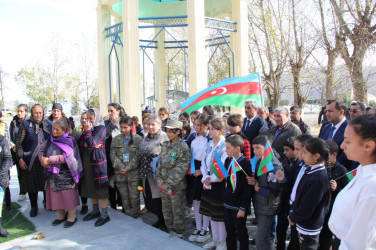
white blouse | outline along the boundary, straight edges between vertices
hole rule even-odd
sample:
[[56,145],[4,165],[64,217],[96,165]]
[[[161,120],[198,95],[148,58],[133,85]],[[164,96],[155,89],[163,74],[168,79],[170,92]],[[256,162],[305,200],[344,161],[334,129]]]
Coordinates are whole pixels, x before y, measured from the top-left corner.
[[370,164],[372,165],[360,166],[357,169],[357,173],[353,180],[340,192],[336,198],[329,221],[329,226],[334,235],[341,240],[340,249],[360,250],[361,249],[376,249],[376,164]]
[[203,161],[205,156],[206,150],[206,146],[208,142],[208,140],[206,137],[202,136],[198,136],[192,141],[191,146],[191,150],[194,156],[194,159],[199,161]]
[[[210,186],[206,186],[204,183],[205,180],[209,177],[211,182],[217,182],[219,181],[217,177],[211,170],[212,160],[211,160],[215,151],[216,149],[217,151],[217,147],[214,147],[214,141],[212,140],[208,142],[207,145],[212,147],[212,149],[207,155],[206,153],[204,159],[206,160],[202,161],[202,164],[200,168],[201,171],[203,176],[202,178],[202,182],[206,189],[211,189],[211,184]],[[227,154],[224,150],[221,156],[220,154],[220,157],[223,164],[227,157]],[[223,136],[221,139],[221,140],[225,140]],[[216,145],[218,146],[220,143],[220,142]]]

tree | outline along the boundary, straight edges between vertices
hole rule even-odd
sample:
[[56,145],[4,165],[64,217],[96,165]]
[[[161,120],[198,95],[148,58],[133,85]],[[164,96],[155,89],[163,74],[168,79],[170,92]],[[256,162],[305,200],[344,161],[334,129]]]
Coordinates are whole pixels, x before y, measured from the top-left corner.
[[367,102],[367,85],[363,75],[363,64],[366,53],[372,46],[376,44],[376,13],[376,2],[368,0],[361,1],[357,0],[330,0],[334,10],[337,20],[340,25],[339,41],[341,46],[340,54],[344,60],[350,74],[354,92],[354,100],[361,101]]
[[[312,25],[312,20],[309,19],[307,11],[303,12],[309,5],[307,7],[307,2],[303,1],[304,7],[298,5],[302,2],[298,1],[296,4],[295,0],[291,0],[290,13],[291,27],[293,34],[292,45],[291,43],[292,48],[289,51],[288,55],[290,68],[293,80],[294,96],[294,104],[303,107],[307,97],[308,93],[303,96],[302,92],[301,71],[305,66],[309,57],[310,57],[315,49],[318,42],[318,36],[314,29],[309,29]],[[307,91],[311,90],[312,86],[308,86]],[[298,8],[299,12],[296,12]]]
[[[325,51],[327,55],[327,66],[323,68],[323,70],[326,76],[326,100],[330,100],[334,99],[334,88],[335,84],[334,79],[335,62],[340,52],[339,31],[336,21],[334,16],[330,16],[328,12],[324,13],[326,4],[324,2],[324,6],[322,0],[318,0],[321,20],[323,42]],[[326,24],[326,17],[329,17],[329,24],[333,24],[329,27],[327,22]],[[331,36],[328,35],[328,32],[330,32]],[[331,14],[334,13],[330,10]]]
[[[260,62],[262,71],[262,77],[264,81],[264,85],[270,105],[274,107],[278,106],[281,94],[283,93],[287,86],[281,86],[280,81],[286,65],[289,42],[289,33],[285,31],[282,27],[286,25],[285,10],[285,1],[273,1],[269,0],[267,1],[259,0],[249,4],[250,43],[249,48],[252,58],[254,58],[252,46],[256,49],[258,58]],[[255,63],[252,61],[253,68],[255,68]]]
[[46,107],[52,103],[54,99],[54,92],[53,88],[50,83],[50,78],[47,70],[45,70],[41,65],[37,65],[30,68],[23,68],[16,73],[15,80],[22,86],[24,86],[24,91],[27,96],[36,103],[40,103],[44,107]]

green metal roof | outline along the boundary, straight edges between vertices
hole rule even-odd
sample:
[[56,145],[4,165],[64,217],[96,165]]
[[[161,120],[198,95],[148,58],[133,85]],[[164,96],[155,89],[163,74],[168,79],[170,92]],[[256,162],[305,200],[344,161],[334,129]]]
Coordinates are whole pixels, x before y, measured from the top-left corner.
[[[139,0],[139,18],[147,17],[174,16],[187,15],[187,4],[186,0],[182,1],[178,0]],[[218,17],[227,16],[231,14],[232,10],[232,5],[231,0],[205,0],[205,16],[210,17]],[[112,5],[112,9],[118,14],[122,17],[122,0]]]

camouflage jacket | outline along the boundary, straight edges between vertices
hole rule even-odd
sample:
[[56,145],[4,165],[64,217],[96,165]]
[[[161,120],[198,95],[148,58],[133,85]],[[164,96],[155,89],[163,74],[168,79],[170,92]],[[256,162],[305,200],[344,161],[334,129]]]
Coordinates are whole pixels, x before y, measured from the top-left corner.
[[[127,152],[129,155],[129,162],[123,162],[123,156],[126,152],[126,142],[125,137],[122,133],[113,139],[111,145],[110,153],[111,159],[115,172],[115,178],[116,182],[135,181],[139,179],[138,172],[138,165],[139,161],[137,156],[138,152],[139,145],[142,141],[142,137],[136,134],[133,134],[133,141],[132,145],[128,145]],[[119,170],[126,167],[127,171],[126,174],[121,174]]]
[[180,138],[171,146],[169,141],[162,144],[161,152],[159,158],[158,169],[157,167],[155,179],[158,184],[164,184],[167,189],[177,190],[186,189],[186,175],[188,170],[191,154],[188,145]]

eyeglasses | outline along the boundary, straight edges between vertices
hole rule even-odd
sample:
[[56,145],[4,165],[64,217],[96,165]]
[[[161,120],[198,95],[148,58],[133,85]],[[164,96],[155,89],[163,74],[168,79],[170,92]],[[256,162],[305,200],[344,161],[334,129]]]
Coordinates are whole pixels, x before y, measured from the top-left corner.
[[350,109],[350,113],[354,113],[361,112],[361,110],[355,109]]

